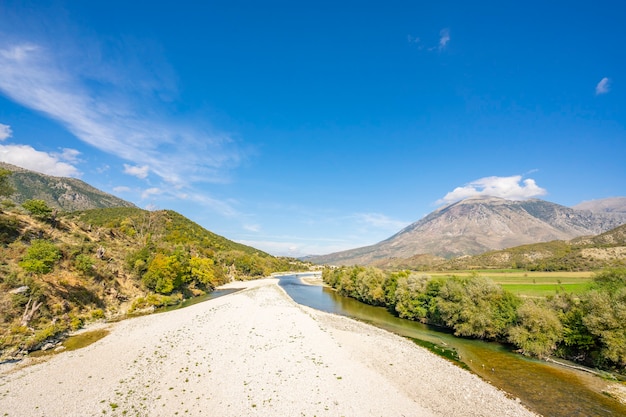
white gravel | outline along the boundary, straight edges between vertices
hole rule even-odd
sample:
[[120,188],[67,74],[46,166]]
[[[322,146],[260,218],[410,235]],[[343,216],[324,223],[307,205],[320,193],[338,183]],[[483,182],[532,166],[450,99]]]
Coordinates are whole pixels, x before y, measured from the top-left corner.
[[295,304],[276,283],[276,278],[229,285],[245,286],[246,290],[171,312],[132,319],[111,325],[111,334],[90,346],[76,351],[61,353],[42,363],[2,371],[0,375],[0,416],[319,416],[530,416],[534,415],[517,402],[484,381],[405,339],[385,331],[350,319],[321,312]]

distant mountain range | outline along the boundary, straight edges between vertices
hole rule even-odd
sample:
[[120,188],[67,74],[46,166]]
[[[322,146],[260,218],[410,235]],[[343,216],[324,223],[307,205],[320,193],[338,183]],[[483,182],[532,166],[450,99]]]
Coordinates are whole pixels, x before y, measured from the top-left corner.
[[22,204],[25,200],[36,199],[43,200],[51,207],[66,211],[73,211],[99,208],[120,207],[135,207],[134,204],[97,189],[79,179],[71,178],[50,176],[5,163],[0,162],[0,167],[12,171],[9,181],[17,191],[9,198],[18,204]]
[[527,244],[557,240],[569,240],[579,236],[596,235],[607,231],[626,223],[626,198],[621,197],[580,203],[583,209],[570,208],[546,201],[537,199],[514,201],[493,197],[477,197],[463,200],[438,209],[389,238],[374,245],[354,249],[320,256],[307,257],[306,260],[320,264],[347,265],[361,265],[384,264],[385,259],[414,257],[421,254],[427,254],[445,258],[452,258],[465,255],[474,255],[493,250],[503,249]]

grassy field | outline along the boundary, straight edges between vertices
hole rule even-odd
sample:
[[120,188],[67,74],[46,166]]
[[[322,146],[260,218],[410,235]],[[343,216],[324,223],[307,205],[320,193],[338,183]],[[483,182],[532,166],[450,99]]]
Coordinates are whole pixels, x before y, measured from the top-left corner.
[[559,291],[565,292],[578,293],[582,292],[591,280],[595,272],[533,272],[517,270],[484,270],[482,271],[467,271],[441,272],[429,272],[428,275],[448,277],[453,275],[460,276],[469,276],[475,273],[489,278],[500,285],[507,290],[519,296],[534,297],[544,297],[555,294]]

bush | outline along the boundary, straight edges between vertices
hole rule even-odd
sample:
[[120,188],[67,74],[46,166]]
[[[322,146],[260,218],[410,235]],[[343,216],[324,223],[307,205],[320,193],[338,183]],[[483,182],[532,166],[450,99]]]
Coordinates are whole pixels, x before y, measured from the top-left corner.
[[61,251],[50,241],[38,239],[32,242],[25,255],[18,265],[28,272],[39,274],[43,274],[51,272],[55,264],[61,257]]
[[49,207],[45,201],[41,200],[34,199],[25,201],[22,205],[31,215],[41,220],[45,220],[49,219],[53,212],[53,210]]
[[89,256],[84,254],[80,254],[76,256],[74,263],[75,268],[84,274],[88,276],[93,274],[94,270],[94,263],[93,259]]

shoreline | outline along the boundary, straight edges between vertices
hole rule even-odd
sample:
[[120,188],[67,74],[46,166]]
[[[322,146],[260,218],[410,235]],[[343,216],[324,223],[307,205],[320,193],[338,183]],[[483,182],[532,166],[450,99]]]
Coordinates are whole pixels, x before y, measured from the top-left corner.
[[112,324],[108,336],[80,350],[60,353],[43,362],[14,369],[0,376],[0,408],[10,416],[44,415],[49,416],[119,415],[162,416],[172,415],[269,416],[300,415],[304,416],[369,415],[445,416],[450,415],[479,416],[535,416],[518,402],[470,372],[463,370],[400,336],[348,318],[318,311],[295,303],[277,284],[278,279],[267,278],[260,280],[228,283],[220,288],[243,288],[241,291],[171,312],[135,318]]

